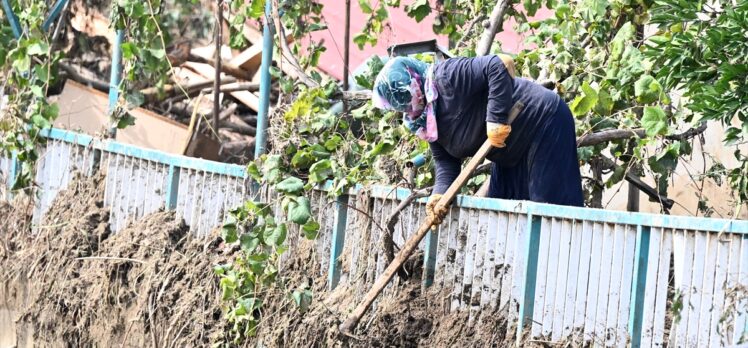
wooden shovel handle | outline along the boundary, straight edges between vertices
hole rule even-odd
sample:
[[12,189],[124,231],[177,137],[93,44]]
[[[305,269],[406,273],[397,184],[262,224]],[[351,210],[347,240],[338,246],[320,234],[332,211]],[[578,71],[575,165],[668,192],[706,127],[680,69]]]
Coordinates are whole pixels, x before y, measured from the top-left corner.
[[[432,227],[434,221],[428,216],[413,236],[406,241],[400,251],[367,293],[362,303],[359,304],[349,316],[339,327],[339,331],[343,334],[349,336],[353,336],[353,331],[362,317],[370,307],[374,301],[391,280],[397,271],[412,254],[416,249],[421,241]],[[469,179],[474,170],[483,162],[492,146],[489,140],[486,141],[468,163],[448,189],[437,204],[437,207],[447,207],[454,199],[464,185]],[[513,121],[524,106],[520,101],[513,108],[509,116],[509,120]]]

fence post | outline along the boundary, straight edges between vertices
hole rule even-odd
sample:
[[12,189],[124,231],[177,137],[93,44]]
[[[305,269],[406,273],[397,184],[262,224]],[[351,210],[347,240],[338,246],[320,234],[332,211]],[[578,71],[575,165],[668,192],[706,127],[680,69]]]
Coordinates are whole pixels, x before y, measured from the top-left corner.
[[631,341],[631,348],[640,348],[642,331],[642,324],[644,308],[644,301],[648,263],[650,237],[651,227],[638,225],[637,232],[635,252],[635,257],[634,274],[632,278],[629,325],[629,333]]
[[517,265],[523,268],[524,281],[522,285],[520,302],[518,323],[516,337],[516,341],[519,346],[525,326],[529,322],[532,326],[532,318],[534,310],[535,292],[537,274],[542,218],[539,216],[535,216],[529,213],[527,226],[528,232],[522,250],[525,252],[526,258],[525,265]]
[[170,163],[167,180],[166,197],[165,206],[166,210],[175,210],[177,205],[177,200],[179,187],[180,173],[180,168]]
[[345,239],[345,233],[347,225],[347,216],[349,196],[346,193],[337,197],[335,205],[335,213],[332,233],[328,277],[328,282],[329,290],[333,290],[339,283],[342,263],[339,258],[343,250]]
[[21,168],[20,167],[19,162],[17,157],[17,153],[14,149],[12,152],[10,165],[9,169],[7,187],[8,191],[7,198],[9,200],[13,198],[12,190],[16,182],[17,177]]
[[[748,337],[748,313],[743,312],[741,313],[737,313],[737,317],[735,320],[735,324],[732,344],[736,345],[748,343],[744,340]],[[744,268],[748,265],[748,252],[742,252],[740,264],[742,265],[739,274],[739,279],[744,279],[748,270]],[[742,250],[748,250],[748,234],[743,234],[742,239]],[[742,303],[745,303],[745,298]],[[741,327],[741,321],[742,323],[742,330]],[[746,285],[744,283],[740,285]]]
[[426,287],[431,286],[433,283],[435,272],[435,268],[437,248],[437,243],[439,234],[438,229],[432,229],[426,234],[425,239],[425,248],[423,270],[424,270],[423,279],[423,285]]

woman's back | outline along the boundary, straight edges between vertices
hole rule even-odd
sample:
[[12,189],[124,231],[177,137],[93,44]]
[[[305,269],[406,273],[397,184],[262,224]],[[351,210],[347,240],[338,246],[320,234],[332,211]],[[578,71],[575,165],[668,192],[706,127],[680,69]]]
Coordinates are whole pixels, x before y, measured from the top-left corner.
[[[511,79],[506,73],[499,74],[498,80],[487,73],[493,69],[506,69],[500,59],[494,55],[475,58],[453,58],[436,65],[435,78],[439,96],[436,110],[439,135],[437,142],[454,157],[465,158],[473,155],[486,139],[486,129],[487,113],[489,109],[496,115],[508,115],[510,109],[518,101],[522,101],[526,107],[512,124],[512,131],[503,149],[495,149],[489,155],[489,159],[503,166],[513,166],[528,150],[533,138],[548,122],[547,118],[552,117],[560,100],[557,94],[531,81],[520,78]],[[493,89],[494,95],[503,95],[502,100],[489,101],[489,89]]]

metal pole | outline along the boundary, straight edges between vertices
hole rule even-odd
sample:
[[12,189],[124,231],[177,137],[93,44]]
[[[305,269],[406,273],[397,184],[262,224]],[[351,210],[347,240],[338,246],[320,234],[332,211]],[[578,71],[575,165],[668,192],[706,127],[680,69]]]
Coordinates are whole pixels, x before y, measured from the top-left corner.
[[117,30],[112,55],[112,62],[110,79],[109,100],[108,110],[110,117],[110,126],[108,134],[108,138],[115,138],[117,130],[117,121],[114,116],[114,112],[116,108],[119,97],[119,89],[121,80],[122,66],[122,57],[121,46],[124,40],[124,30]]
[[[344,63],[343,86],[343,90],[348,92],[349,88],[349,62],[350,52],[349,48],[350,40],[350,12],[351,4],[350,0],[346,0],[345,28],[344,43]],[[348,101],[344,98],[344,113],[347,113],[349,110],[348,105]]]
[[272,62],[273,39],[271,29],[273,25],[272,16],[272,0],[266,0],[265,7],[265,18],[263,30],[263,36],[262,59],[260,71],[260,95],[258,116],[257,123],[257,133],[255,147],[255,158],[257,158],[266,151],[266,138],[268,119],[268,111],[271,83],[271,78],[269,70]]
[[216,34],[215,38],[216,42],[215,45],[216,49],[215,56],[215,75],[213,91],[213,128],[216,133],[216,137],[218,137],[220,107],[221,77],[221,68],[222,60],[221,56],[222,42],[222,30],[223,24],[222,1],[218,0],[216,11]]
[[67,5],[69,0],[58,0],[52,8],[49,15],[44,21],[42,27],[43,31],[48,31],[50,26],[54,23],[57,18],[62,12]]
[[15,37],[19,39],[23,33],[18,17],[15,14],[9,1],[10,0],[2,0],[2,6],[8,19]]

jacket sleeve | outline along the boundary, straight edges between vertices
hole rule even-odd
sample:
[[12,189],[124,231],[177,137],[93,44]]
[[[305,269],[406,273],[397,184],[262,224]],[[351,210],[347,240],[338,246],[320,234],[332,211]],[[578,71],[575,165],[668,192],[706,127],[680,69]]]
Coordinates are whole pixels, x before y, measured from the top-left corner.
[[471,72],[475,78],[483,80],[483,83],[487,84],[488,93],[486,121],[493,123],[507,124],[509,113],[513,105],[513,93],[514,81],[501,59],[495,55],[481,57],[475,58],[471,67]]
[[437,142],[430,142],[430,146],[435,163],[435,183],[432,194],[443,194],[458,176],[461,168],[461,162],[458,158],[454,157],[447,152],[442,145]]

